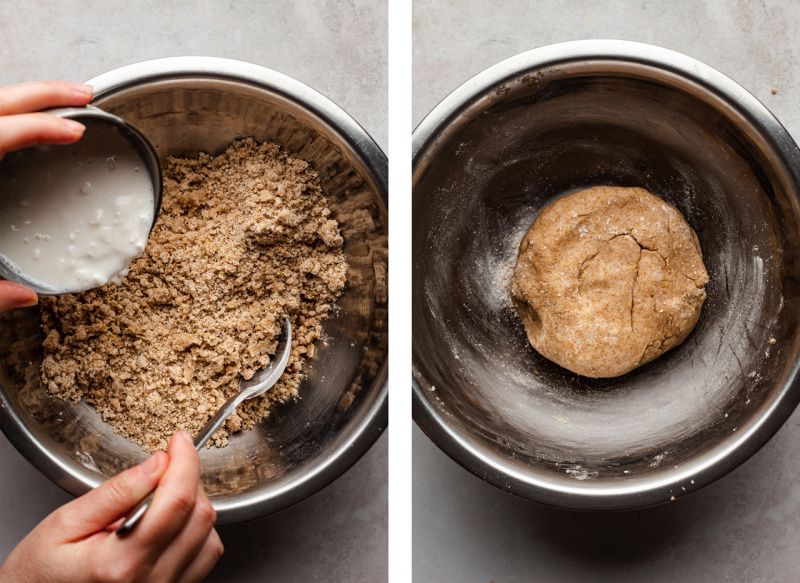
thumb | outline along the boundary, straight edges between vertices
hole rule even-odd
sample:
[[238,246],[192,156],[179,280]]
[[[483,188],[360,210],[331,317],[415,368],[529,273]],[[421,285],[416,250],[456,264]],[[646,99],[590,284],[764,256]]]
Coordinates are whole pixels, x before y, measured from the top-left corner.
[[134,507],[139,501],[156,488],[161,477],[168,467],[169,459],[165,452],[159,450],[144,462],[117,475],[93,490],[60,508],[54,514],[59,514],[59,522],[64,529],[63,533],[65,540],[79,540],[104,529],[122,517]]
[[38,304],[38,299],[36,293],[32,290],[24,286],[14,283],[8,281],[0,280],[0,313],[15,308],[32,306]]

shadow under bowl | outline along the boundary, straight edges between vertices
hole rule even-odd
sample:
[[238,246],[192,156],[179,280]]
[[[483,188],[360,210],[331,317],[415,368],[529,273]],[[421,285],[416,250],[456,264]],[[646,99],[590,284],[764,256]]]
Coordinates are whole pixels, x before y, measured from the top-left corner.
[[[248,137],[278,143],[287,152],[309,162],[318,175],[344,239],[344,252],[348,265],[346,288],[332,316],[323,324],[324,342],[318,343],[316,355],[304,364],[305,376],[297,402],[275,408],[273,414],[250,431],[232,435],[228,447],[201,451],[202,482],[218,514],[218,525],[239,522],[274,513],[304,499],[336,479],[366,452],[387,425],[387,158],[363,129],[337,106],[307,86],[279,73],[247,63],[206,57],[180,57],[145,62],[115,70],[87,82],[95,87],[95,105],[134,124],[152,143],[163,166],[166,156],[195,156],[201,152],[220,155],[233,140]],[[78,495],[148,457],[138,446],[116,434],[85,401],[75,406],[50,396],[41,382],[42,336],[37,307],[0,314],[0,426],[11,441],[36,467],[65,490]]]
[[[642,507],[676,499],[721,477],[752,455],[782,426],[800,399],[797,358],[800,345],[800,263],[800,152],[786,131],[762,104],[729,78],[690,57],[649,45],[622,41],[578,41],[536,49],[498,64],[470,80],[440,103],[415,130],[413,168],[413,363],[415,420],[442,450],[479,477],[520,497],[559,507],[584,510],[610,510]],[[697,233],[710,279],[700,321],[685,343],[629,374],[609,380],[580,377],[543,358],[530,345],[507,292],[521,239],[541,208],[560,197],[596,185],[643,187],[677,207]]]

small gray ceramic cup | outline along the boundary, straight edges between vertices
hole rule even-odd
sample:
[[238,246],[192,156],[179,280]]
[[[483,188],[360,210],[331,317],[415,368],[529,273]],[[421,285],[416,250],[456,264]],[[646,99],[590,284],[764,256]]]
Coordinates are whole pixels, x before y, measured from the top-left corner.
[[[162,196],[162,182],[160,165],[154,148],[143,134],[133,125],[121,118],[93,106],[50,109],[45,112],[49,114],[78,121],[86,127],[83,137],[90,135],[102,136],[106,135],[117,140],[121,137],[132,147],[141,160],[151,181],[154,195],[154,207],[152,229],[160,209]],[[89,288],[54,290],[43,285],[30,277],[8,261],[0,251],[0,278],[22,284],[43,295],[52,295],[56,293],[76,293]],[[17,171],[22,164],[35,163],[45,168],[47,164],[47,151],[38,151],[35,157],[25,154],[37,146],[11,152],[0,158],[0,173],[7,177]],[[82,138],[75,143],[60,147],[79,147]],[[10,195],[4,192],[3,196]]]

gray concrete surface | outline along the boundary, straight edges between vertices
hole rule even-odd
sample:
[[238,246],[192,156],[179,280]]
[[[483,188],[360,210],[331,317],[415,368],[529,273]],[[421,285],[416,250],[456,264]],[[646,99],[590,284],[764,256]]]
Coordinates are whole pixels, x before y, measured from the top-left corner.
[[[387,4],[368,0],[267,2],[257,0],[201,1],[82,2],[73,0],[60,2],[5,0],[0,4],[0,85],[51,78],[82,81],[125,64],[166,56],[199,55],[233,58],[269,67],[298,79],[332,99],[366,128],[383,150],[387,150]],[[208,581],[345,582],[386,581],[388,544],[387,437],[383,436],[361,461],[336,482],[307,501],[274,516],[248,524],[219,528],[227,552],[210,576]],[[42,517],[71,498],[42,476],[0,436],[0,516],[0,560],[4,559],[17,543]]]
[[[413,574],[415,583],[605,582],[678,581],[791,582],[800,580],[800,420],[799,410],[767,445],[740,468],[711,486],[669,505],[635,512],[611,514],[581,514],[546,508],[512,497],[474,477],[438,450],[419,429],[413,429]],[[800,137],[800,46],[795,38],[800,26],[800,3],[775,1],[619,0],[615,1],[471,0],[416,0],[413,18],[413,120],[415,125],[450,91],[483,69],[517,53],[550,43],[587,38],[616,38],[646,42],[681,51],[716,68],[736,80],[770,108],[797,141]]]

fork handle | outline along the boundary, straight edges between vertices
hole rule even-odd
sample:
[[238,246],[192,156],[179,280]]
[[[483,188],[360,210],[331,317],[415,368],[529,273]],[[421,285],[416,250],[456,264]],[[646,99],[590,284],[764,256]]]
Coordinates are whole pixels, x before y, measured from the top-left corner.
[[[229,416],[234,413],[236,409],[245,398],[241,392],[238,392],[226,402],[200,431],[194,441],[194,446],[198,452],[202,449],[212,436],[224,423]],[[141,519],[150,505],[153,499],[153,493],[151,492],[136,505],[131,511],[123,524],[115,531],[118,536],[123,536],[129,533]]]
[[247,395],[241,392],[237,392],[225,403],[200,431],[194,440],[194,445],[198,452],[202,449],[212,436],[236,410],[239,405],[246,399]]

